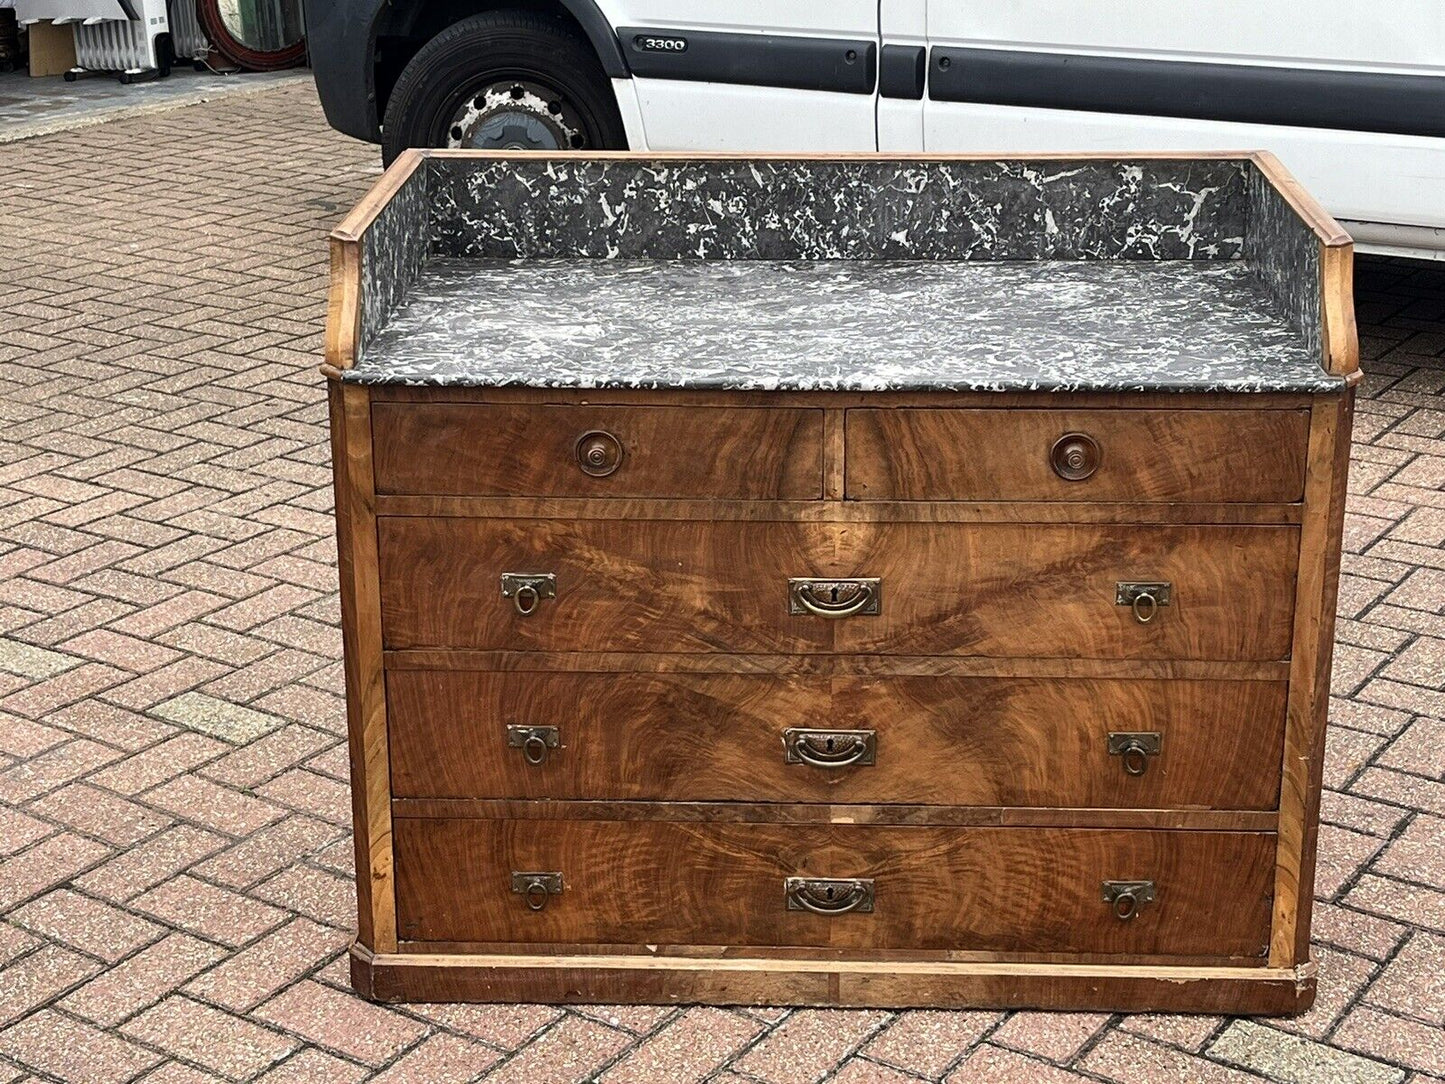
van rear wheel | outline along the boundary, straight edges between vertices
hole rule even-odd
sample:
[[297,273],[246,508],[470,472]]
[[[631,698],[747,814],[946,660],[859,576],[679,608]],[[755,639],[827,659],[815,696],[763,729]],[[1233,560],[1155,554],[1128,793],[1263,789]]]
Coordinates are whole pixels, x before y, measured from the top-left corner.
[[406,147],[446,147],[498,150],[626,149],[626,135],[606,75],[585,41],[556,20],[525,12],[500,11],[470,17],[447,28],[421,48],[404,69],[389,98],[382,127],[384,162],[388,164]]

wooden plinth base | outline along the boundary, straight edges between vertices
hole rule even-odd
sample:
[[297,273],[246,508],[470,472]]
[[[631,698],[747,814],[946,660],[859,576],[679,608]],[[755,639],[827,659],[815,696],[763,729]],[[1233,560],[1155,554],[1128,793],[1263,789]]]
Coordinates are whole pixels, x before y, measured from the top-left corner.
[[351,983],[361,995],[382,1002],[673,1003],[871,1007],[1051,1009],[1289,1015],[1306,1011],[1315,1000],[1315,964],[1286,969],[1237,967],[1077,965],[992,962],[799,960],[767,957],[702,959],[675,956],[585,955],[564,956],[404,954],[375,955],[357,943],[351,950]]

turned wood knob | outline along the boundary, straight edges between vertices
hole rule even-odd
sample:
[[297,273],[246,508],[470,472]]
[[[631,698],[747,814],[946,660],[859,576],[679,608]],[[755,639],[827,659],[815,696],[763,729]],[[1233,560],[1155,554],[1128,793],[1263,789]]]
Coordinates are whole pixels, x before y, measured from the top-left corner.
[[621,464],[623,457],[623,450],[620,442],[613,434],[600,430],[585,432],[579,439],[576,446],[576,457],[579,465],[583,472],[594,477],[605,477],[616,471]]
[[1096,471],[1101,461],[1101,453],[1098,444],[1092,437],[1082,433],[1066,433],[1058,439],[1051,448],[1051,462],[1054,472],[1061,478],[1071,481],[1085,480]]

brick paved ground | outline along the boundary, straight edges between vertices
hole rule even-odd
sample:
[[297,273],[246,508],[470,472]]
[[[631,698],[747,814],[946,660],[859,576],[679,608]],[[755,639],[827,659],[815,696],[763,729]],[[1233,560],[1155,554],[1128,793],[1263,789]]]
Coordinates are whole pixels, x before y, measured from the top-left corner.
[[1213,1018],[1040,1014],[732,1011],[712,1008],[374,1007],[349,994],[343,958],[353,907],[327,442],[317,365],[325,271],[323,234],[374,176],[376,153],[329,132],[304,85],[0,147],[0,856],[0,1084],[28,1078],[176,1084],[214,1080],[542,1081],[897,1082],[1230,1081],[1425,1081],[1445,1070],[1445,574],[1445,267],[1365,262],[1358,295],[1370,375],[1359,407],[1321,848],[1317,931],[1322,972],[1320,1005],[1302,1019],[1259,1023]]

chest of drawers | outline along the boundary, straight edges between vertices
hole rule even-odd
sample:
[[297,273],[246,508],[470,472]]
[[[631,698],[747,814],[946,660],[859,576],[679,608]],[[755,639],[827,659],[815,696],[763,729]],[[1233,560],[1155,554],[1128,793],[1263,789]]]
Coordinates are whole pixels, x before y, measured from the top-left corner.
[[488,156],[441,153],[405,155],[334,236],[328,355],[358,871],[357,989],[379,1000],[1018,1006],[1285,1013],[1311,1003],[1310,901],[1355,356],[1348,239],[1267,156],[1046,161]]

